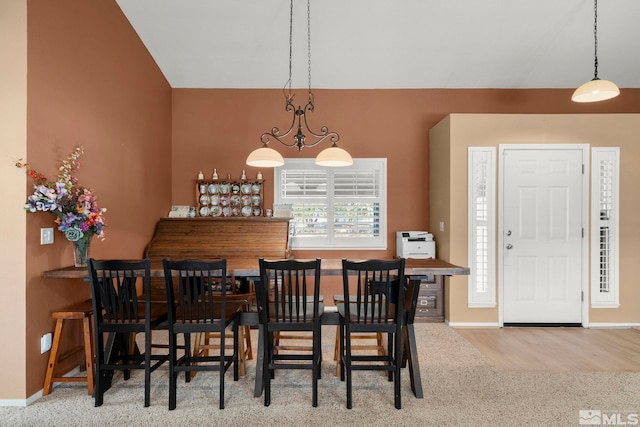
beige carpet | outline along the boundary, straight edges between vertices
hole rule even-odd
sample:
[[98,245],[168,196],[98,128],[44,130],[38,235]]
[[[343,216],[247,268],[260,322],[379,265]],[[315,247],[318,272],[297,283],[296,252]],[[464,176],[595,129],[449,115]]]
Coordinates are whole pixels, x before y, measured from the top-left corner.
[[319,408],[311,407],[310,373],[306,371],[279,371],[273,386],[271,407],[264,407],[262,398],[253,398],[254,361],[249,362],[247,376],[233,383],[231,372],[227,374],[226,409],[218,410],[217,374],[199,373],[189,385],[179,381],[177,409],[171,412],[167,410],[168,386],[167,368],[163,366],[152,375],[152,405],[148,408],[143,408],[143,384],[141,372],[135,372],[128,382],[117,373],[112,387],[106,394],[103,406],[95,409],[93,400],[79,383],[58,385],[52,394],[25,408],[0,407],[0,426],[120,426],[348,426],[577,426],[580,410],[598,410],[625,413],[640,413],[640,373],[568,372],[512,372],[500,370],[453,329],[441,324],[417,324],[416,329],[425,399],[415,399],[410,388],[408,371],[403,371],[402,410],[394,409],[392,384],[376,372],[354,372],[354,407],[350,411],[345,408],[345,385],[334,376],[333,343],[335,328],[324,327],[323,377],[319,386]]

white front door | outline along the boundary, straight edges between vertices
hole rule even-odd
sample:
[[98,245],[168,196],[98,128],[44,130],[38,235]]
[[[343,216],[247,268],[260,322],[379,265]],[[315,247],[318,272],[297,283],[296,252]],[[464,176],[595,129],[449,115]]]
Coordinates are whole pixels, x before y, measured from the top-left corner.
[[514,148],[503,150],[503,188],[502,256],[503,276],[503,323],[581,323],[582,296],[583,174],[583,151],[579,149],[522,149]]

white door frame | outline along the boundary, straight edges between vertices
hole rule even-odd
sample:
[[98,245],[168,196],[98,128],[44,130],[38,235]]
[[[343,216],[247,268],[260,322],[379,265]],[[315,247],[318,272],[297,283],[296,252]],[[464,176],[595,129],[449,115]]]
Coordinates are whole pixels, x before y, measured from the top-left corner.
[[589,179],[590,173],[589,144],[498,144],[498,228],[498,292],[499,296],[498,303],[498,322],[500,327],[504,327],[504,283],[503,278],[504,258],[504,223],[503,212],[504,186],[503,182],[504,174],[504,164],[503,159],[505,150],[538,150],[542,149],[577,150],[582,150],[584,172],[582,178],[582,225],[584,236],[581,243],[582,278],[581,282],[582,296],[582,327],[589,327],[589,244],[590,237],[589,216]]

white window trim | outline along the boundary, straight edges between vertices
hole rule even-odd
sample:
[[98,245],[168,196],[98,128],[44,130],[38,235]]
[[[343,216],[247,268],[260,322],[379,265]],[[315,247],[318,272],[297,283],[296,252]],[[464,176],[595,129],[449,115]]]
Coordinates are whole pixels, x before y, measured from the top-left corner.
[[[591,204],[591,308],[619,308],[619,197],[620,147],[592,147]],[[603,192],[600,169],[603,162],[612,162],[611,187],[611,197],[612,197],[610,218],[606,220],[601,219],[600,211],[601,197]],[[600,286],[601,282],[601,258],[600,235],[602,226],[609,230],[608,238],[609,242],[607,250],[608,267],[606,270],[609,287],[608,291],[602,290]]]
[[[289,243],[291,250],[387,250],[387,158],[354,158],[354,163],[352,166],[340,167],[339,170],[352,169],[377,169],[381,171],[380,181],[379,206],[380,221],[379,228],[380,232],[378,237],[374,238],[361,238],[363,239],[352,238],[347,241],[344,239],[328,241],[324,240],[321,244],[314,244],[307,239],[303,242],[294,235],[290,235]],[[313,169],[335,169],[316,165],[313,158],[297,159],[286,158],[285,161],[285,166],[274,168],[274,205],[290,203],[291,202],[281,198],[280,186],[281,178],[281,172],[285,167]],[[328,200],[328,204],[331,205],[332,201]]]
[[[470,266],[470,274],[468,278],[468,308],[492,308],[496,306],[496,261],[495,257],[496,249],[496,147],[468,147],[468,262]],[[486,202],[486,213],[484,247],[479,249],[477,236],[480,228],[477,218],[478,210],[475,201],[475,189],[484,183]],[[484,260],[483,265],[478,265],[477,250],[484,252]],[[486,291],[479,290],[477,284],[480,279],[486,282]],[[482,272],[485,277],[481,278],[479,276]]]

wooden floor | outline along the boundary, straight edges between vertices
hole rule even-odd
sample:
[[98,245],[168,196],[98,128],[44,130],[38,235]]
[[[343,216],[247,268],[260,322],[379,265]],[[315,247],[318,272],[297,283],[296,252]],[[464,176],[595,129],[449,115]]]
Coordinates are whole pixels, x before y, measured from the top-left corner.
[[631,328],[625,329],[605,329],[559,328],[551,327],[547,328],[496,328],[492,329],[456,328],[457,332],[502,369],[516,371],[574,371],[640,372],[640,330]]

